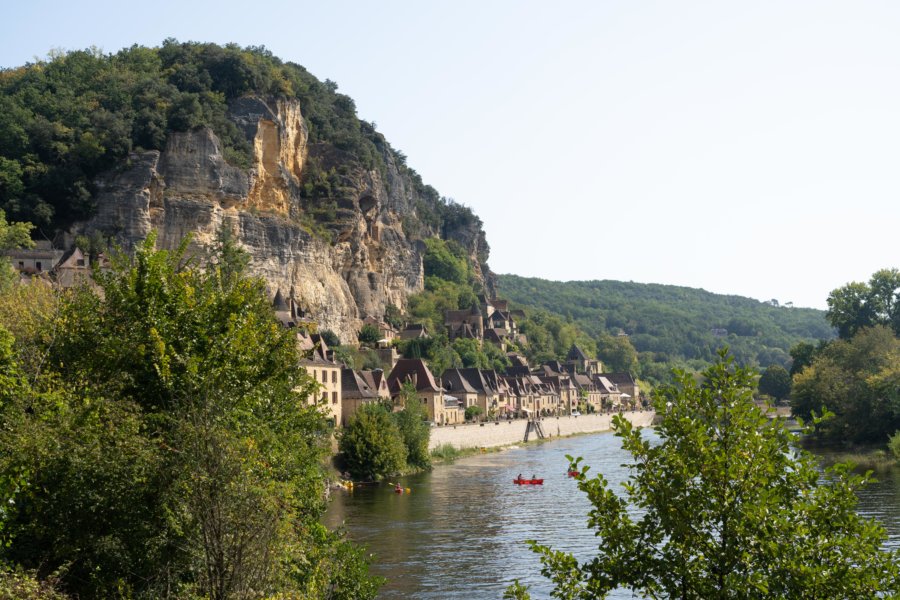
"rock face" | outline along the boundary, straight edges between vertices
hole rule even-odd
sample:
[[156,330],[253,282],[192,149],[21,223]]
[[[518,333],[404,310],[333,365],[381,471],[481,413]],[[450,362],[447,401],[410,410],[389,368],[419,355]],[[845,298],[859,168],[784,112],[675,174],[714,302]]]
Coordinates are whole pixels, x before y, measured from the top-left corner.
[[[332,237],[311,232],[301,191],[302,178],[312,153],[333,164],[341,158],[324,155],[332,150],[311,147],[300,107],[297,102],[243,98],[231,105],[232,118],[253,145],[253,164],[245,170],[227,164],[220,142],[210,129],[170,134],[165,151],[133,152],[127,164],[98,180],[97,212],[89,222],[76,224],[69,234],[100,232],[130,251],[155,228],[160,248],[177,248],[186,234],[192,234],[191,252],[208,253],[222,227],[230,229],[251,258],[251,270],[267,282],[272,297],[279,290],[284,298],[290,298],[324,329],[331,329],[344,341],[354,340],[365,316],[381,317],[389,303],[405,310],[408,296],[423,289],[422,242],[406,236],[403,220],[414,218],[422,200],[389,151],[384,153],[384,170],[367,170],[352,164],[343,169],[346,182],[334,217],[326,226]],[[485,261],[488,249],[479,222],[428,233],[456,240],[469,249],[477,265]]]

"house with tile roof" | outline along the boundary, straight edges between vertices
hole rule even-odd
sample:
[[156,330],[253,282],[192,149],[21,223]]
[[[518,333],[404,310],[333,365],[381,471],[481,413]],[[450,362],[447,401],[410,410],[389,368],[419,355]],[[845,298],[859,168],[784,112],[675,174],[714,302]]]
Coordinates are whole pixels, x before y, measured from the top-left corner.
[[464,409],[460,410],[459,401],[454,397],[446,398],[442,387],[436,380],[425,362],[421,359],[399,359],[386,380],[391,397],[395,402],[399,399],[402,385],[409,382],[415,389],[417,398],[421,401],[428,414],[429,420],[439,425],[448,424],[462,423]]
[[[304,351],[303,357],[300,361],[299,367],[304,369],[318,385],[318,396],[315,401],[320,405],[329,419],[336,425],[342,424],[342,381],[341,366],[334,361],[327,345],[320,335],[314,333],[303,337],[312,344],[312,348]],[[302,343],[299,337],[297,342]]]
[[357,371],[344,367],[341,371],[341,403],[342,425],[346,426],[361,406],[390,400],[390,394],[383,373],[380,369],[375,371]]
[[600,375],[604,377],[612,383],[616,385],[621,394],[621,400],[626,404],[636,403],[641,403],[641,392],[639,384],[631,374],[626,372],[616,372],[614,373],[601,373]]
[[[456,398],[459,402],[460,407],[464,411],[470,407],[478,406],[478,393],[476,390],[460,372],[460,369],[448,369],[440,376],[441,384],[444,389],[445,397],[451,396]],[[487,413],[482,408],[482,414]]]

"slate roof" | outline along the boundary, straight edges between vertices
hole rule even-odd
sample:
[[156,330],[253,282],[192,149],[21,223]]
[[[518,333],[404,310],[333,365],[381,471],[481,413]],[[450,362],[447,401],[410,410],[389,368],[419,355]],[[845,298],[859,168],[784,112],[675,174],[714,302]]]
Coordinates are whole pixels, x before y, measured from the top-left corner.
[[567,356],[567,360],[575,360],[580,361],[591,360],[578,346],[573,344],[569,351]]
[[614,373],[602,373],[599,375],[606,378],[610,381],[618,385],[635,385],[636,383],[631,374],[627,372],[618,372]]
[[342,396],[349,398],[376,399],[378,396],[377,390],[371,387],[358,372],[348,368],[343,368],[341,374]]
[[399,359],[397,363],[392,370],[387,380],[389,390],[392,395],[399,393],[402,383],[409,381],[413,381],[416,386],[416,391],[423,391],[438,392],[443,390],[436,382],[433,375],[425,363],[422,359]]
[[444,388],[449,394],[460,393],[478,394],[477,390],[473,387],[461,373],[459,369],[450,369],[441,374],[441,381]]

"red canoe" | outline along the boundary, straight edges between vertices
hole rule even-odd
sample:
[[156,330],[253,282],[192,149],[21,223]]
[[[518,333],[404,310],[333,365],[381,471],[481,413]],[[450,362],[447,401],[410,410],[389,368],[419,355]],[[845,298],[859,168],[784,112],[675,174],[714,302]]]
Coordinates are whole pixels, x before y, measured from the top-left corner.
[[571,477],[576,477],[581,473],[578,471],[574,471],[570,470],[569,472],[568,470],[568,476]]
[[513,483],[519,485],[543,485],[543,479],[513,479]]

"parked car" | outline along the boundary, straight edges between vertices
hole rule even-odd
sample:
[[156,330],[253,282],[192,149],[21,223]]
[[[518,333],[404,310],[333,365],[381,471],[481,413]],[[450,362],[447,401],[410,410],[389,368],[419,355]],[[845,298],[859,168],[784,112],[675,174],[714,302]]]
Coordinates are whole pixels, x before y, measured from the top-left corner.
[[576,416],[576,417],[581,415],[580,411],[576,410],[574,410],[571,412],[571,416]]

